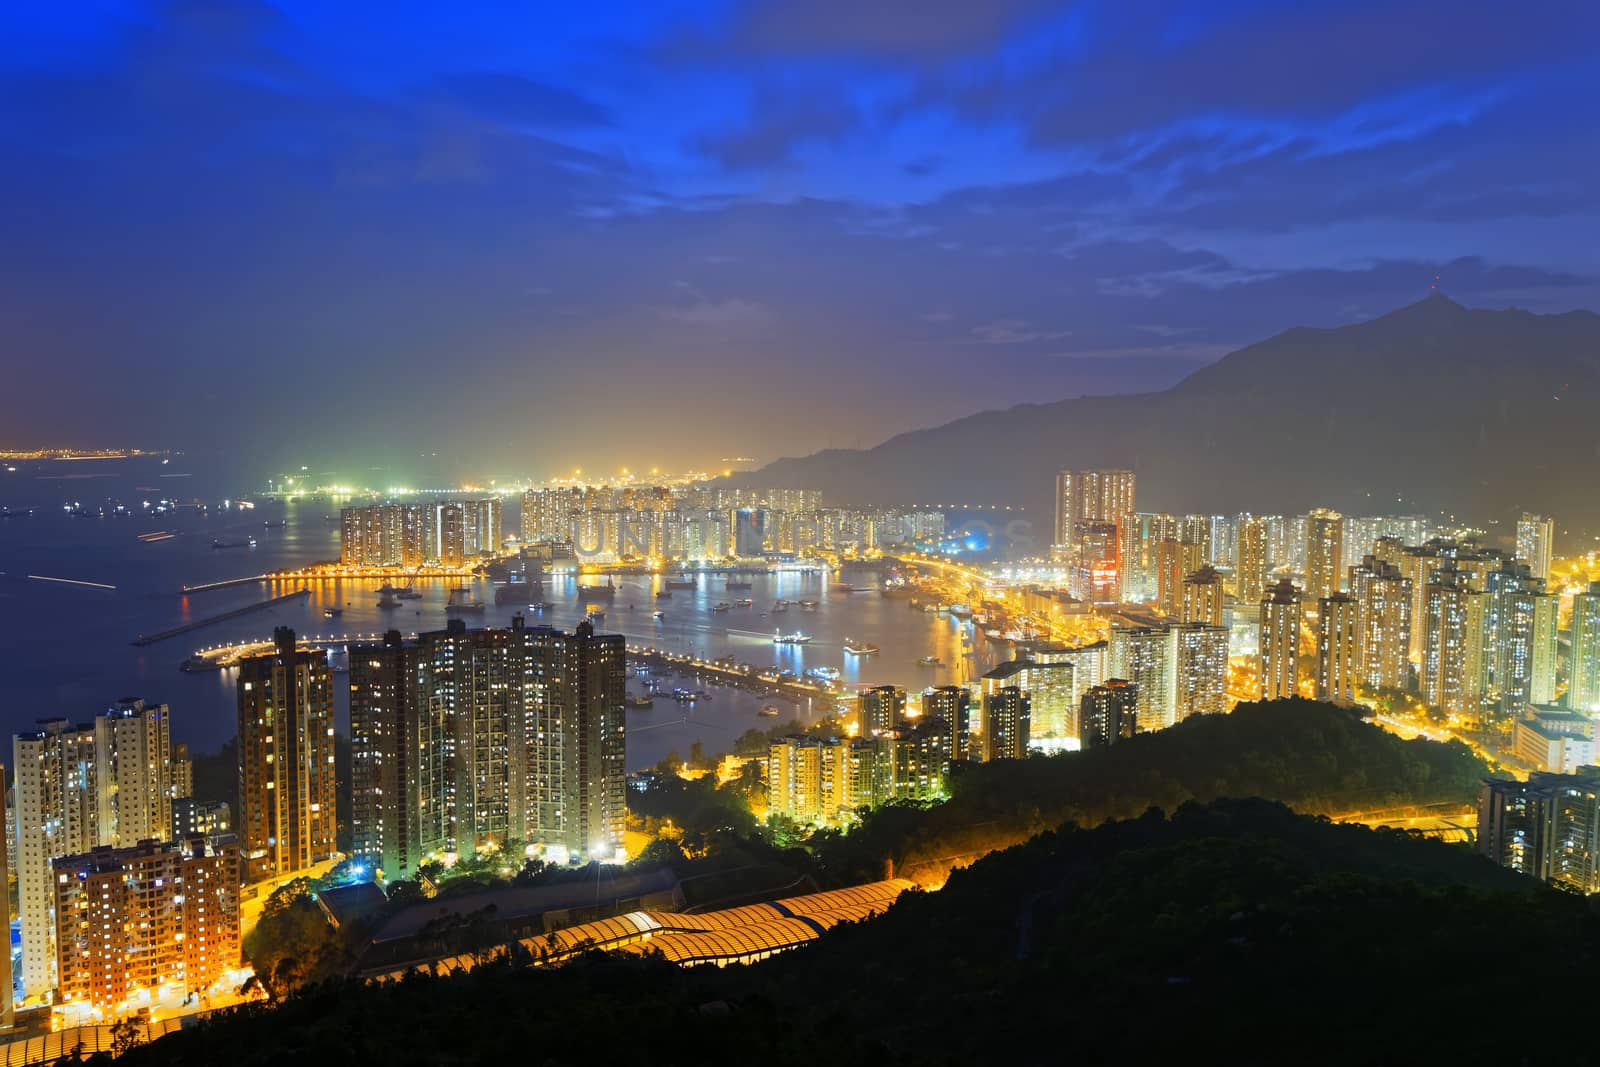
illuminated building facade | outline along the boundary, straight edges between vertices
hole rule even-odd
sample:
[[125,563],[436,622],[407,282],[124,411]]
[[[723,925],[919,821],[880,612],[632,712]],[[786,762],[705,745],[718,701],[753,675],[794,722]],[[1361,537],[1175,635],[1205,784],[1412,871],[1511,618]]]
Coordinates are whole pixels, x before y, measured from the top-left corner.
[[1102,684],[1088,688],[1082,699],[1080,709],[1080,737],[1084,748],[1104,747],[1133,736],[1137,731],[1137,691],[1134,683],[1121,679],[1109,679]]
[[1122,528],[1135,511],[1136,477],[1132,470],[1093,469],[1089,470],[1063,470],[1057,475],[1054,544],[1071,558],[1076,557],[1079,546],[1075,539],[1080,523],[1110,523]]
[[1464,575],[1448,565],[1436,571],[1424,589],[1423,646],[1419,680],[1423,699],[1450,713],[1476,712],[1481,692],[1480,675],[1483,601],[1472,588]]
[[325,652],[297,649],[294,631],[283,626],[274,630],[275,651],[239,661],[237,687],[241,811],[238,822],[244,878],[252,883],[301,870],[330,857],[336,849],[335,724],[333,674]]
[[625,818],[625,649],[622,635],[597,635],[585,620],[572,635],[546,627],[526,627],[519,615],[509,628],[468,629],[460,620],[408,642],[392,631],[381,644],[351,646],[352,804],[352,854],[370,857],[390,878],[409,874],[430,855],[467,854],[521,840],[576,857],[610,859],[621,853]]
[[1261,699],[1269,700],[1298,697],[1299,667],[1299,638],[1301,622],[1301,595],[1289,579],[1282,579],[1275,585],[1261,604],[1260,633],[1258,649],[1259,683]]
[[1516,524],[1516,558],[1527,566],[1532,576],[1538,580],[1549,582],[1552,553],[1554,524],[1551,518],[1534,514],[1523,513]]
[[43,994],[56,984],[54,901],[51,861],[61,856],[171,835],[172,778],[169,711],[166,705],[129,699],[102,713],[90,724],[72,726],[60,719],[42,721],[37,732],[17,735],[14,741],[15,806],[17,831],[16,868],[23,943],[23,985],[26,997]]
[[1027,693],[1017,686],[1006,686],[984,693],[981,720],[981,752],[984,761],[1024,758],[1027,754],[1030,731],[1030,702]]
[[974,749],[971,718],[971,693],[963,686],[947,685],[925,691],[922,695],[922,715],[926,720],[939,719],[947,723],[952,739],[951,758],[955,760],[968,760],[973,758]]
[[1176,721],[1177,658],[1172,629],[1168,627],[1116,627],[1111,631],[1107,671],[1111,676],[1128,680],[1136,687],[1137,719],[1141,730],[1152,731],[1166,728]]
[[1221,575],[1207,563],[1184,578],[1182,585],[1181,621],[1185,623],[1199,622],[1216,628],[1223,625],[1224,593]]
[[1308,603],[1319,603],[1321,599],[1339,591],[1343,570],[1343,515],[1329,509],[1320,508],[1308,513],[1305,522],[1305,598]]
[[1587,713],[1600,711],[1600,582],[1593,582],[1582,592],[1573,597],[1570,632],[1571,644],[1569,685],[1566,696],[1566,705],[1571,709]]
[[1409,651],[1411,643],[1413,592],[1410,579],[1403,576],[1397,566],[1370,555],[1349,572],[1350,592],[1357,600],[1356,671],[1358,683],[1369,690],[1409,688]]
[[1589,715],[1562,708],[1545,705],[1527,707],[1513,725],[1513,752],[1518,760],[1539,771],[1572,774],[1596,763],[1596,724]]
[[1600,769],[1590,767],[1577,774],[1533,773],[1526,782],[1488,779],[1479,788],[1477,850],[1498,864],[1577,893],[1600,892]]
[[1176,723],[1196,714],[1222,714],[1229,709],[1227,695],[1228,633],[1225,628],[1201,622],[1195,622],[1172,627],[1173,655],[1175,660],[1172,721]]
[[239,854],[236,842],[197,835],[180,842],[143,841],[125,849],[107,846],[52,861],[52,874],[60,1000],[114,1012],[139,993],[170,985],[185,994],[204,992],[240,963]]
[[1071,565],[1071,593],[1077,598],[1096,604],[1114,604],[1121,601],[1123,594],[1122,571],[1122,530],[1114,521],[1079,522],[1075,530],[1077,550]]
[[1257,603],[1264,597],[1267,568],[1265,525],[1260,517],[1248,514],[1241,514],[1236,518],[1235,589],[1238,600],[1245,603]]
[[906,694],[904,689],[898,686],[884,685],[863,690],[857,697],[857,712],[860,737],[871,737],[897,729],[904,724],[906,709]]
[[1157,607],[1163,614],[1174,617],[1181,616],[1182,609],[1185,545],[1175,538],[1164,538],[1156,545],[1156,597]]
[[1338,703],[1353,703],[1358,671],[1357,642],[1359,627],[1357,600],[1348,594],[1336,592],[1320,599],[1317,623],[1316,662],[1316,699]]

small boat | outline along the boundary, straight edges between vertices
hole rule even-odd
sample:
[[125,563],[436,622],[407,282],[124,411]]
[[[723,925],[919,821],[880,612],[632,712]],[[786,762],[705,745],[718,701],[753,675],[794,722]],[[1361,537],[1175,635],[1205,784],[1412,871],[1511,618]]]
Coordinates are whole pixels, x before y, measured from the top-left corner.
[[730,605],[726,602],[718,602],[712,609],[714,613],[722,613],[730,610]]
[[780,710],[777,706],[769,704],[764,706],[759,710],[758,715],[770,718],[776,717],[780,714]]
[[840,593],[852,593],[860,591],[865,591],[865,587],[843,582],[837,582],[830,587],[833,592]]
[[841,676],[841,672],[838,668],[824,665],[809,669],[806,673],[813,677],[823,681],[835,681]]
[[219,539],[212,539],[211,544],[212,549],[223,549],[245,547],[254,543],[253,538],[249,541],[227,541]]
[[868,642],[858,642],[846,636],[843,648],[847,654],[862,656],[879,654],[880,649],[878,645]]
[[287,520],[279,520],[264,520],[262,524],[264,528],[287,528]]
[[665,586],[669,589],[683,589],[692,590],[697,587],[697,582],[693,577],[688,578],[668,579]]
[[971,618],[973,614],[972,610],[969,606],[960,604],[954,604],[949,607],[949,613],[956,618],[965,620]]
[[323,610],[324,617],[329,619],[337,617],[343,613],[341,608],[330,607]]
[[818,602],[813,600],[799,600],[799,605],[802,611],[815,611],[818,606]]
[[585,607],[586,617],[595,621],[603,621],[605,618],[605,610],[598,605],[590,604]]
[[219,671],[223,668],[221,662],[196,655],[184,660],[180,666],[180,670],[187,673],[196,673],[214,671]]
[[672,592],[668,589],[664,589],[656,592],[654,595],[656,599],[668,599],[672,597]]
[[930,655],[921,657],[917,660],[918,667],[937,668],[944,666],[943,662],[935,656]]
[[659,611],[653,611],[652,616],[653,618],[659,621],[665,618],[665,612],[657,610]]
[[579,601],[610,600],[615,598],[616,588],[614,584],[608,582],[603,585],[579,585],[578,590],[578,597]]
[[529,604],[529,608],[536,613],[542,613],[547,611],[554,607],[552,603],[543,601],[535,602]]
[[741,598],[734,602],[736,606],[743,608],[748,608],[753,606],[753,600],[750,598]]
[[783,613],[788,611],[788,602],[782,599],[775,601],[771,609],[771,613]]
[[410,586],[408,586],[397,591],[395,595],[398,599],[405,600],[414,600],[422,598],[422,593]]
[[790,634],[785,634],[775,631],[773,638],[773,643],[779,645],[799,645],[808,644],[812,640],[810,636],[798,631]]
[[629,698],[628,705],[634,708],[652,708],[655,698],[653,694],[647,694],[642,696],[637,696]]
[[471,591],[465,586],[451,588],[446,606],[447,613],[482,613],[486,610],[484,602],[472,595]]

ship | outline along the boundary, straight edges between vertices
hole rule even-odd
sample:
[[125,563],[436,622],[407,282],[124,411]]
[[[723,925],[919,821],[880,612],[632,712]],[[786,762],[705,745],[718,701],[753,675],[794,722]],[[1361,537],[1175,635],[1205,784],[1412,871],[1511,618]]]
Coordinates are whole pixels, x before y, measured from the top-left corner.
[[578,585],[578,600],[583,601],[597,601],[602,600],[609,601],[614,599],[616,592],[616,586],[609,581],[603,585]]
[[659,610],[652,613],[652,617],[657,620],[661,620],[665,618],[665,613]]
[[819,602],[811,600],[800,600],[799,603],[800,608],[804,611],[816,611]]
[[779,645],[801,645],[810,643],[811,637],[798,631],[791,634],[784,634],[775,630],[772,643]]
[[495,587],[495,605],[525,603],[532,592],[532,586],[526,582],[514,581],[509,581]]
[[684,578],[668,579],[665,586],[669,589],[687,589],[691,590],[697,588],[697,581],[692,577]]
[[742,608],[748,608],[753,606],[753,600],[750,598],[742,598],[735,601],[735,605]]
[[342,613],[342,608],[330,607],[323,610],[324,617],[331,619],[340,616]]
[[382,609],[394,609],[399,607],[400,603],[397,596],[398,590],[386,584],[378,590],[379,596],[378,607]]
[[649,708],[653,706],[655,698],[653,694],[648,694],[641,696],[637,696],[629,698],[628,703],[630,707],[637,708]]
[[840,593],[852,593],[862,591],[866,591],[866,587],[844,582],[836,582],[830,587],[833,592]]
[[194,655],[184,660],[180,665],[180,670],[189,673],[196,673],[214,671],[219,671],[223,668],[221,662],[198,655]]
[[762,707],[758,713],[760,716],[769,718],[776,717],[780,714],[780,710],[777,706],[769,704]]
[[841,671],[835,667],[825,665],[811,668],[805,673],[817,679],[826,682],[836,681],[841,675]]
[[787,612],[789,604],[786,600],[779,599],[775,601],[770,610],[773,613],[778,613]]
[[973,611],[969,606],[961,604],[954,604],[949,607],[949,613],[956,618],[965,620],[973,617]]
[[482,613],[486,610],[484,602],[474,596],[469,588],[464,586],[459,586],[451,588],[446,606],[447,613]]
[[873,655],[878,654],[880,650],[878,645],[867,642],[857,642],[847,636],[844,642],[843,649],[845,653],[860,656]]
[[943,662],[935,656],[929,655],[918,658],[917,666],[929,668],[938,668],[944,666]]
[[405,600],[414,600],[422,598],[422,594],[410,585],[398,590],[395,594],[398,599]]
[[672,593],[670,589],[663,589],[657,591],[654,595],[656,599],[668,599],[672,597]]
[[730,604],[726,602],[720,602],[713,606],[713,612],[718,613],[726,612],[730,610]]

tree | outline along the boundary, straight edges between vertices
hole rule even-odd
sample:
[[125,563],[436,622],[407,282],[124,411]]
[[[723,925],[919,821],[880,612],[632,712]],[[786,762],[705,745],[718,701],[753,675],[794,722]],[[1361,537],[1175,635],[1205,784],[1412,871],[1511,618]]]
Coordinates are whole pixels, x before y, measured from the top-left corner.
[[126,1017],[117,1021],[111,1028],[111,1053],[113,1058],[119,1057],[145,1042],[144,1026],[133,1017]]

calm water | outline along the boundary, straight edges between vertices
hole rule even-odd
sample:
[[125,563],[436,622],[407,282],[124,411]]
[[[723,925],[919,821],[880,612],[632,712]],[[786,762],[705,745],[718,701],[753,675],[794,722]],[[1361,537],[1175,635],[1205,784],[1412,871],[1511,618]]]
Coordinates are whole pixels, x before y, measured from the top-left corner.
[[[7,737],[44,717],[86,718],[125,695],[171,704],[175,737],[210,752],[234,734],[233,673],[184,674],[177,667],[196,647],[265,638],[280,624],[309,635],[364,635],[393,627],[411,633],[445,625],[446,583],[420,583],[423,598],[391,611],[377,608],[377,581],[314,583],[309,598],[223,621],[141,649],[130,644],[135,637],[221,614],[296,587],[253,584],[183,596],[178,588],[338,557],[336,508],[325,501],[259,502],[252,512],[217,508],[231,488],[198,472],[191,478],[164,478],[180,460],[163,467],[154,461],[49,464],[0,473],[0,506],[37,508],[31,517],[0,520],[0,727]],[[756,578],[750,590],[726,590],[721,578],[702,578],[698,588],[656,600],[657,579],[617,576],[617,594],[599,628],[637,642],[708,658],[729,655],[757,665],[779,664],[798,672],[821,664],[840,668],[845,683],[921,686],[963,680],[957,622],[872,593],[831,593],[824,577],[787,574]],[[785,721],[756,714],[770,700],[732,689],[707,687],[713,698],[690,707],[661,699],[650,710],[629,709],[629,766],[646,767],[700,739],[709,752],[724,751],[740,732]],[[553,608],[530,621],[569,628],[583,616],[572,578],[547,583],[543,597]],[[109,497],[133,508],[133,518],[82,518],[66,515],[61,504],[74,500],[96,508]],[[479,581],[476,593],[489,607],[467,625],[506,625],[517,608],[494,605],[491,585]],[[165,496],[201,497],[214,505],[209,513],[189,508],[156,516],[141,506]],[[1010,654],[980,640],[964,671],[982,671]],[[851,637],[880,645],[877,657],[847,657],[841,647]],[[773,629],[812,634],[809,646],[773,646]],[[817,610],[770,613],[777,599],[818,601]],[[114,585],[112,590],[36,580],[30,574]],[[750,597],[754,607],[713,613],[715,603]],[[213,549],[211,540],[241,541],[254,535],[256,548]],[[916,659],[932,653],[951,666],[938,670],[918,667]],[[828,710],[819,703],[794,709],[800,719],[816,718]],[[172,531],[171,539],[142,543],[139,534]]]

